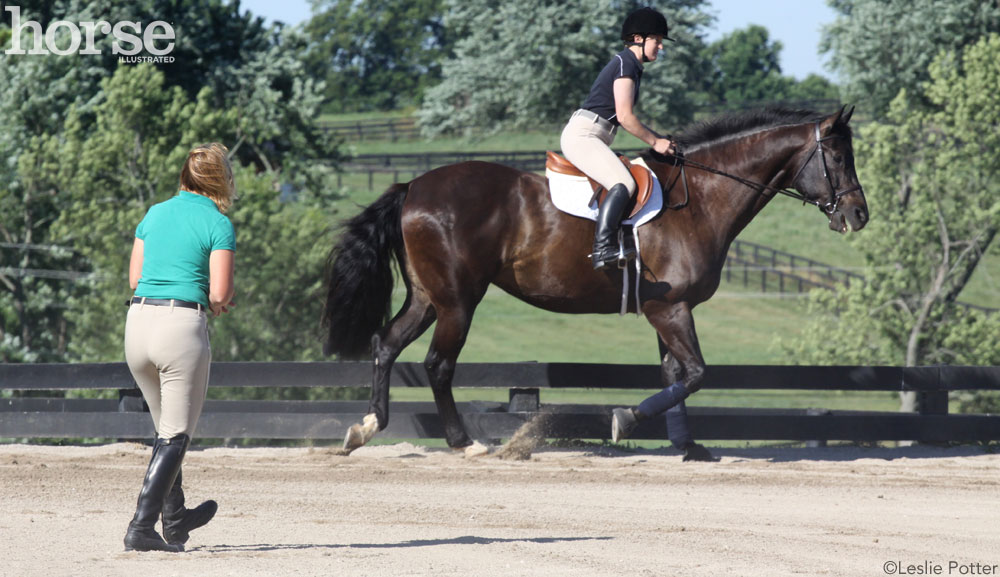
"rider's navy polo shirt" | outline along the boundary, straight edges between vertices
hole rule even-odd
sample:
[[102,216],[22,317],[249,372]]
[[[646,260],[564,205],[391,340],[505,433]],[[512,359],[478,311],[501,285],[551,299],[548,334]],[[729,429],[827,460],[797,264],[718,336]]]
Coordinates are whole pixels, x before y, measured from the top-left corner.
[[643,67],[641,63],[631,50],[626,48],[614,56],[602,70],[595,81],[586,100],[582,104],[581,108],[594,112],[617,126],[619,123],[617,119],[613,88],[614,81],[622,77],[632,78],[635,84],[633,106],[639,102],[639,90]]

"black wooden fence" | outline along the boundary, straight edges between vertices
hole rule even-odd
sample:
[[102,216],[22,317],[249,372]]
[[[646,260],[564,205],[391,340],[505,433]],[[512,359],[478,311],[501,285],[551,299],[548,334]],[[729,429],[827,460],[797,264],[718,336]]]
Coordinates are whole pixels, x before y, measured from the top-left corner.
[[[939,367],[905,367],[711,366],[706,374],[705,389],[762,389],[884,391],[916,391],[922,395],[922,412],[918,414],[854,411],[724,408],[690,407],[692,433],[700,440],[742,440],[853,441],[914,440],[930,442],[983,441],[1000,439],[1000,415],[948,414],[948,392],[962,390],[1000,390],[1000,367],[945,366]],[[124,363],[103,364],[0,364],[0,391],[32,396],[0,397],[0,438],[149,438],[153,426]],[[510,403],[480,402],[458,403],[469,434],[481,439],[505,439],[535,415],[545,415],[546,437],[555,438],[607,439],[610,429],[610,406],[571,404],[539,404],[539,388],[659,389],[658,365],[609,365],[566,363],[470,363],[457,366],[455,387],[497,387],[510,389]],[[337,439],[367,412],[367,401],[207,401],[197,432],[202,438]],[[210,387],[368,387],[372,365],[364,362],[214,363]],[[440,438],[444,435],[433,403],[392,402],[389,428],[381,435],[392,438]],[[428,386],[420,363],[396,363],[393,374],[393,387]],[[119,400],[49,398],[38,395],[46,391],[82,390],[106,389],[119,390]],[[632,437],[636,439],[666,439],[665,425],[660,419],[644,422]]]
[[352,121],[320,122],[316,125],[321,129],[347,140],[362,141],[366,140],[389,141],[395,142],[399,140],[412,140],[420,137],[420,129],[414,117],[402,117],[404,118],[370,119]]

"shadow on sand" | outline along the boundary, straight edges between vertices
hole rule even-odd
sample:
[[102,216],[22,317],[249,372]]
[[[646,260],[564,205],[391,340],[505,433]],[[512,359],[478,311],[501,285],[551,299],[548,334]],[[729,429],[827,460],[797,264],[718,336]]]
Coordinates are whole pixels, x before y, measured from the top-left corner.
[[471,536],[462,536],[448,539],[429,539],[411,540],[395,543],[320,544],[258,544],[236,545],[214,545],[190,548],[189,552],[198,551],[212,553],[241,552],[258,552],[292,550],[325,549],[389,549],[438,546],[445,545],[486,545],[498,543],[512,543],[519,542],[540,544],[583,541],[609,541],[613,537],[552,537],[530,538],[494,538]]

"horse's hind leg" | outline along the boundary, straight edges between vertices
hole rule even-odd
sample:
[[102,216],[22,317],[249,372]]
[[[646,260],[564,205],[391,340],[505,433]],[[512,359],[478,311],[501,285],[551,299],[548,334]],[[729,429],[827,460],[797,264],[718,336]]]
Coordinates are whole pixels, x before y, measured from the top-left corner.
[[400,311],[393,320],[375,334],[372,339],[373,371],[371,398],[369,410],[362,423],[354,425],[349,429],[344,441],[344,450],[351,451],[366,444],[377,431],[382,430],[387,426],[389,415],[389,398],[390,378],[393,364],[403,349],[415,340],[433,323],[435,316],[433,310],[422,291],[415,291],[411,289]]
[[472,307],[455,307],[438,311],[438,317],[431,345],[424,363],[430,382],[439,414],[443,422],[447,444],[453,448],[464,448],[473,444],[467,434],[456,406],[452,391],[452,382],[458,357],[467,337],[472,318]]

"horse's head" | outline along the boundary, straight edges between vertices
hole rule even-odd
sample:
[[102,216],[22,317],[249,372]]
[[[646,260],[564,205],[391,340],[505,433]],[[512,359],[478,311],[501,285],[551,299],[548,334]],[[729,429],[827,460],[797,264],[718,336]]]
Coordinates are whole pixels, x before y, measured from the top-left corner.
[[830,229],[840,232],[847,232],[848,226],[854,231],[860,230],[867,224],[869,217],[866,201],[855,170],[852,142],[852,132],[848,124],[854,109],[845,111],[845,107],[836,113],[811,126],[808,138],[809,143],[798,156],[803,160],[790,186],[797,190],[809,201],[818,205],[821,211],[827,215]]

